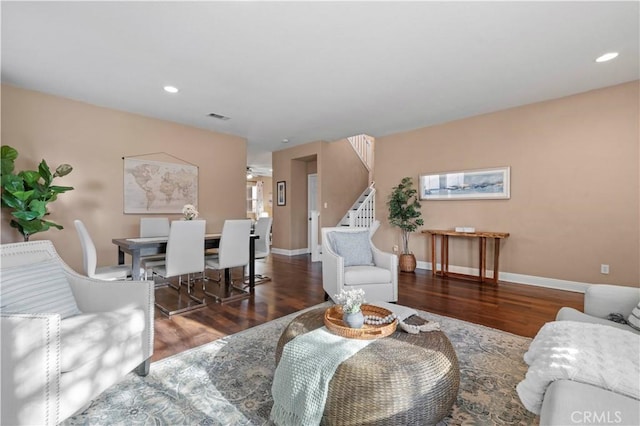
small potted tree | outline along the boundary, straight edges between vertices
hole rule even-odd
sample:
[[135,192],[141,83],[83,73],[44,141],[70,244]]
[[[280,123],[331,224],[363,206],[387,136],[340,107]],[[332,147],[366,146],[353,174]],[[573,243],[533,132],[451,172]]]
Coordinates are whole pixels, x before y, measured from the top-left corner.
[[416,265],[416,260],[414,255],[409,249],[409,237],[411,232],[415,232],[418,226],[422,226],[424,222],[421,218],[420,203],[417,196],[417,191],[413,186],[412,177],[404,177],[398,185],[394,187],[390,195],[387,203],[389,210],[389,214],[388,218],[391,225],[399,227],[401,231],[402,241],[402,253],[400,254],[399,265],[400,270],[404,272],[411,272],[415,271]]
[[11,214],[10,226],[17,229],[23,237],[25,241],[29,241],[30,236],[35,233],[47,231],[52,227],[59,229],[64,229],[60,224],[44,219],[48,215],[47,204],[56,200],[58,195],[75,188],[66,186],[57,186],[52,183],[55,178],[64,176],[72,172],[72,167],[67,164],[59,165],[53,174],[45,160],[41,161],[37,170],[26,170],[15,173],[15,161],[18,156],[18,151],[7,145],[2,145],[0,149],[1,165],[1,206],[10,210]]

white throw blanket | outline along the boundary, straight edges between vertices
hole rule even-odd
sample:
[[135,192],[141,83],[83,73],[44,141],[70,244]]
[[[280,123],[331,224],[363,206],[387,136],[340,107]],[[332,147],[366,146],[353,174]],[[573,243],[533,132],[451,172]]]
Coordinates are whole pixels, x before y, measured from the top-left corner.
[[281,358],[275,372],[272,387],[272,394],[274,402],[270,417],[277,425],[318,425],[321,420],[327,396],[329,383],[338,366],[344,361],[372,342],[372,340],[349,339],[330,333],[325,326],[307,333],[296,337],[284,346]]
[[517,392],[524,406],[530,411],[536,414],[540,413],[543,397],[549,384],[556,380],[568,379],[596,386],[640,400],[640,358],[638,354],[640,347],[640,335],[614,327],[570,321],[556,321],[545,324],[535,337],[523,358],[529,366],[525,379],[517,385]]

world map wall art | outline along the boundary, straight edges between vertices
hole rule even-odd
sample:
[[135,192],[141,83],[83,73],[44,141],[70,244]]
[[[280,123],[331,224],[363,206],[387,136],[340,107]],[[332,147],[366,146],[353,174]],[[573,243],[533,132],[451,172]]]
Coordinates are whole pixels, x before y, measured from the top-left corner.
[[181,213],[184,205],[189,203],[197,207],[198,195],[198,168],[194,165],[125,158],[124,163],[124,213],[139,214],[162,213]]

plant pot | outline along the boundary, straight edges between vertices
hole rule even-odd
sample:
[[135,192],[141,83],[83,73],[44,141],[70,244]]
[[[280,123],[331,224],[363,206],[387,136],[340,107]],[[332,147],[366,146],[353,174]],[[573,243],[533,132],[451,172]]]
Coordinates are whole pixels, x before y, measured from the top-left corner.
[[414,272],[416,268],[416,259],[414,255],[415,254],[409,253],[411,254],[401,254],[399,258],[399,267],[400,271],[405,272]]

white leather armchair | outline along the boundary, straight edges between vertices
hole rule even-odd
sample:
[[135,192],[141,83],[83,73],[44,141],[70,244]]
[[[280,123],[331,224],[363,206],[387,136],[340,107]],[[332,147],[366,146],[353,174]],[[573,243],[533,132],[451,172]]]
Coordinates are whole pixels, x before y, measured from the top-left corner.
[[[323,287],[327,297],[333,298],[344,289],[360,288],[364,290],[366,302],[396,302],[398,298],[398,259],[395,254],[384,252],[375,247],[371,240],[371,236],[377,227],[377,222],[371,229],[365,228],[336,227],[330,228],[322,228],[322,261]],[[349,249],[346,254],[349,258],[351,253],[364,249],[362,240],[366,240],[371,253],[371,262],[364,262],[364,264],[353,264],[341,254],[335,237],[345,233],[353,234],[367,232],[367,238],[360,239],[360,247],[353,250]]]
[[[31,242],[0,245],[1,264],[0,269],[3,298],[0,311],[1,341],[1,402],[0,423],[4,425],[42,425],[57,424],[73,414],[102,392],[134,369],[141,375],[148,375],[150,359],[153,352],[154,284],[150,281],[105,281],[86,277],[76,273],[61,259],[50,241]],[[47,291],[49,284],[45,287],[37,285],[50,279],[51,274],[34,273],[45,264],[55,269],[69,295],[68,282],[75,304],[81,313],[65,317],[59,313],[51,313],[49,306],[42,313],[32,307],[21,312],[9,302],[11,289],[20,293],[19,299],[29,301],[37,294]]]
[[627,319],[640,300],[640,288],[600,284],[602,285],[590,285],[585,292],[584,305],[584,313],[572,308],[566,307],[561,308],[557,314],[556,320],[566,320],[584,322],[607,325],[631,331],[640,334],[640,331],[633,328],[628,325],[614,322],[607,319],[608,315],[614,313],[622,314],[623,318]]

